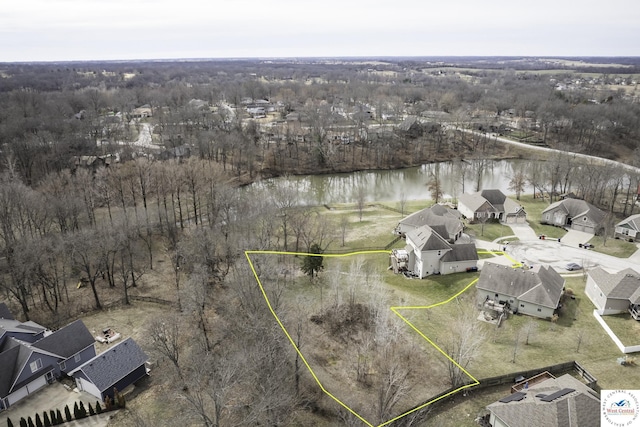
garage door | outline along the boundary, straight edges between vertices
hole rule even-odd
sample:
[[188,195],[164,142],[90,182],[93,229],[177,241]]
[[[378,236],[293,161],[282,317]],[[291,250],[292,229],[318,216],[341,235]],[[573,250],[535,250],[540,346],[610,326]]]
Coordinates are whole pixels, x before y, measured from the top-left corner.
[[45,376],[43,376],[38,378],[29,384],[16,391],[7,397],[9,405],[10,406],[23,399],[30,394],[31,394],[43,387],[47,384]]

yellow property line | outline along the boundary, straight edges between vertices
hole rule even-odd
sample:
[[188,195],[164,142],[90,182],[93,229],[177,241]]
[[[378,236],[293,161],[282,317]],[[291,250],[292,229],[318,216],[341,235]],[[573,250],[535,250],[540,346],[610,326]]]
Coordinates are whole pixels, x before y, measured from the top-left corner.
[[[319,256],[331,258],[345,257],[362,254],[373,254],[380,253],[389,254],[391,251],[383,250],[376,250],[374,251],[361,251],[342,254],[318,254],[280,251],[245,251],[245,255],[263,296],[271,313],[304,364],[322,391],[369,427],[376,427],[357,413],[326,389],[320,381],[302,353],[276,313],[271,304],[261,281],[249,256],[253,254],[280,255],[311,256]],[[475,386],[479,384],[478,380],[471,375],[446,353],[397,310],[403,310],[430,309],[450,302],[465,292],[479,280],[476,278],[463,289],[456,294],[444,301],[427,306],[404,306],[390,307],[391,311],[401,319],[423,338],[457,367],[474,382],[460,387],[444,395],[438,397],[422,405],[400,415],[377,426],[382,427],[391,423],[405,416],[424,408],[433,403],[467,388]],[[489,253],[502,253],[515,263],[520,264],[503,253],[490,251]]]

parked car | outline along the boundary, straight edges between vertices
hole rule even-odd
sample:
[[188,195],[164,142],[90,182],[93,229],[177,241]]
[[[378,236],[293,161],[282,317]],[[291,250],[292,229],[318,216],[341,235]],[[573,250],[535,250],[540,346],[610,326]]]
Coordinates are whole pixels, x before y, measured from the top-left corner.
[[576,263],[575,263],[571,262],[573,263],[568,263],[565,267],[566,270],[571,271],[578,270],[582,269],[582,266]]

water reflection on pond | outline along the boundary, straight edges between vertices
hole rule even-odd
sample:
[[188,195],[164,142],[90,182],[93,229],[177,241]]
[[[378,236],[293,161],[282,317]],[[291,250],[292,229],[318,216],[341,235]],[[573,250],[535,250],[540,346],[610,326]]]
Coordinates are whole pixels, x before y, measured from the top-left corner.
[[[514,193],[508,187],[513,171],[532,162],[524,160],[503,160],[499,161],[485,160],[480,161],[434,163],[411,168],[396,170],[368,171],[328,175],[290,176],[263,180],[251,185],[251,189],[272,191],[279,187],[289,186],[299,205],[316,205],[338,203],[355,203],[358,199],[358,195],[363,193],[365,201],[400,201],[403,197],[407,200],[423,200],[432,198],[427,184],[433,180],[434,175],[439,175],[445,199],[455,199],[461,194],[477,191],[478,183],[480,189],[495,188],[502,190],[506,194]],[[526,186],[525,191],[530,191],[530,187]]]

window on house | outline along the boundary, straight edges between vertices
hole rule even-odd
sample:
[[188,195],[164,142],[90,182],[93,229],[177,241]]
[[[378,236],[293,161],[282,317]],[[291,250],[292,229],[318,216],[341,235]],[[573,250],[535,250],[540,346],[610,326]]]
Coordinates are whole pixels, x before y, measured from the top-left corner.
[[76,362],[80,362],[81,358],[81,356],[79,353],[74,356],[74,361]]
[[61,361],[59,365],[61,370],[64,370],[62,371],[66,370],[66,365],[65,361]]
[[42,363],[41,359],[36,359],[36,360],[30,363],[30,368],[32,373],[34,373],[38,371],[38,370],[42,368]]

